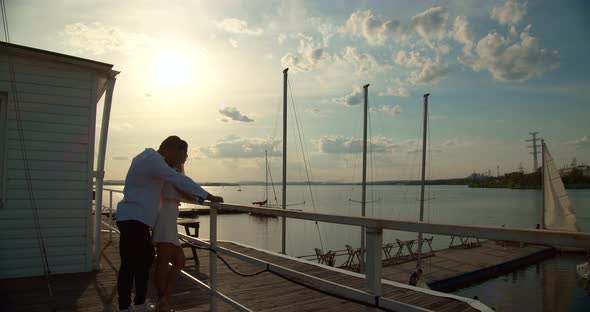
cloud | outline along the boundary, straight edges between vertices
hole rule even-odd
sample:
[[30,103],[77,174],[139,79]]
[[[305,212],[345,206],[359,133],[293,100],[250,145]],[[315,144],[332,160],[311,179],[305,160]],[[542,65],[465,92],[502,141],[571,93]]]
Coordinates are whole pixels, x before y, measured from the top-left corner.
[[395,55],[394,59],[395,63],[402,66],[407,67],[420,67],[427,63],[427,62],[431,61],[429,57],[423,56],[418,52],[413,51],[408,53],[402,50]]
[[394,96],[405,97],[409,96],[409,91],[404,87],[389,87],[385,90],[387,91],[381,92],[380,91],[379,96]]
[[[252,122],[255,121],[246,116],[241,114],[237,108],[233,107],[223,107],[218,110],[220,114],[231,119],[232,120],[242,122]],[[226,119],[222,119],[222,121],[227,122],[228,120]]]
[[301,34],[298,34],[299,42],[297,53],[288,53],[282,57],[281,62],[282,66],[292,68],[301,71],[308,71],[313,69],[319,65],[322,60],[326,59],[330,59],[330,56],[324,52],[324,47],[322,43],[316,43],[312,37]]
[[264,157],[265,154],[265,150],[276,150],[272,153],[276,156],[281,156],[281,152],[275,149],[279,145],[280,141],[260,138],[241,138],[237,136],[231,136],[218,141],[218,142],[213,145],[203,147],[199,149],[201,153],[210,158],[257,158]]
[[63,31],[59,32],[59,36],[64,43],[70,47],[79,51],[83,51],[98,55],[111,52],[118,52],[126,54],[131,54],[136,49],[153,41],[149,36],[141,33],[137,33],[125,32],[116,27],[104,25],[98,22],[89,24],[79,23],[67,24]]
[[228,41],[230,45],[234,48],[237,48],[238,46],[238,41],[234,39],[229,39]]
[[353,12],[343,27],[341,27],[339,31],[344,34],[348,34],[362,37],[366,39],[369,44],[379,46],[384,44],[388,40],[395,38],[402,38],[404,35],[404,30],[400,24],[400,22],[396,20],[382,21],[378,18],[369,10],[365,11],[357,11]]
[[484,69],[488,70],[496,80],[525,81],[543,74],[559,67],[559,52],[556,50],[550,51],[540,47],[538,39],[529,35],[530,25],[520,36],[520,41],[514,43],[495,32],[489,34],[478,42],[476,49],[478,59],[472,64],[472,68],[477,71]]
[[466,17],[462,16],[456,16],[453,27],[452,36],[456,41],[464,45],[463,52],[464,56],[472,56],[472,51],[474,44],[473,39],[474,41],[474,36],[469,22]]
[[352,93],[340,98],[333,99],[334,102],[342,104],[349,106],[354,106],[360,104],[364,102],[364,92],[362,88],[356,88]]
[[495,20],[500,24],[505,25],[509,25],[513,26],[518,24],[523,18],[527,13],[527,2],[520,4],[515,1],[507,0],[502,7],[494,7],[491,12],[490,17]]
[[260,36],[263,32],[262,28],[258,28],[254,29],[249,28],[247,21],[242,20],[234,18],[227,18],[216,24],[217,27],[227,32],[235,34]]
[[415,31],[423,38],[428,42],[432,39],[443,39],[445,35],[446,24],[448,19],[448,14],[447,9],[439,6],[430,8],[416,15],[412,19],[412,25]]
[[314,115],[319,115],[321,111],[319,108],[308,108],[304,110],[304,112],[313,114]]
[[356,74],[372,74],[377,72],[381,72],[392,69],[390,65],[383,64],[379,64],[375,57],[370,54],[366,53],[359,53],[357,49],[353,47],[347,46],[342,54],[343,60],[354,65],[356,69]]
[[[363,149],[363,143],[361,139],[347,138],[340,136],[322,136],[319,141],[319,148],[322,153],[331,154],[343,154],[362,153]],[[381,153],[390,151],[395,148],[400,147],[391,141],[391,139],[384,137],[373,137],[370,141],[370,148],[373,153]]]
[[287,37],[285,34],[281,33],[280,33],[277,38],[277,41],[279,45],[282,45],[285,41]]
[[566,144],[574,145],[577,148],[590,148],[590,137],[588,136],[584,136],[580,138],[572,141],[566,142]]
[[111,160],[120,161],[125,161],[129,160],[129,157],[127,156],[113,156],[112,155]]
[[435,83],[447,75],[449,71],[448,65],[442,62],[437,58],[434,62],[429,58],[426,63],[424,63],[421,69],[414,71],[410,73],[409,79],[413,84],[424,83]]
[[109,129],[119,132],[120,131],[126,131],[135,128],[134,125],[131,124],[127,122],[123,122],[125,123],[112,123],[109,125]]
[[394,115],[398,115],[401,113],[401,109],[399,104],[394,106],[383,105],[382,107],[370,108],[370,112],[385,113],[385,114]]

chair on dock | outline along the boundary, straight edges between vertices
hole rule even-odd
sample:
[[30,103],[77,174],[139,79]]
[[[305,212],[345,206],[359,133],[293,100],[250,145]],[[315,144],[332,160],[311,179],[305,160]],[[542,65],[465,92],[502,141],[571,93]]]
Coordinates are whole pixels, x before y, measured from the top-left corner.
[[[413,247],[415,240],[410,240],[402,241],[396,238],[396,241],[398,245],[399,249],[397,254],[396,255],[397,258],[401,258],[406,257],[411,258],[415,257],[415,254],[413,250]],[[404,256],[403,250],[405,246],[409,254],[405,255]]]
[[360,249],[361,248],[355,249],[350,245],[346,244],[346,249],[348,253],[348,258],[342,266],[343,267],[349,267],[353,268],[359,266],[360,262]]
[[[194,237],[198,237],[199,233],[200,222],[196,219],[180,219],[177,221],[178,225],[183,225],[186,235]],[[200,263],[196,249],[197,248],[187,243],[183,243],[180,245],[184,248],[191,248],[192,254],[194,256],[186,258],[186,260],[194,260],[195,266],[198,269]]]
[[335,262],[335,257],[336,253],[330,250],[330,251],[324,253],[321,249],[317,248],[313,248],[315,249],[317,259],[319,264],[325,264],[330,266],[334,266]]
[[[473,248],[481,246],[481,244],[478,238],[474,238],[461,236],[451,236],[451,241],[449,245],[449,248],[453,248],[466,249]],[[456,238],[459,240],[459,244],[454,244]]]
[[[385,255],[385,258],[383,262],[385,264],[393,264],[403,260],[403,243],[401,247],[398,243],[386,243],[382,248],[383,251]],[[394,252],[394,248],[395,250],[396,248],[395,253]]]
[[429,250],[427,253],[423,254],[423,256],[434,256],[435,254],[435,253],[432,247],[433,236],[429,237],[431,238],[423,238],[422,241],[422,246],[425,246],[425,242]]

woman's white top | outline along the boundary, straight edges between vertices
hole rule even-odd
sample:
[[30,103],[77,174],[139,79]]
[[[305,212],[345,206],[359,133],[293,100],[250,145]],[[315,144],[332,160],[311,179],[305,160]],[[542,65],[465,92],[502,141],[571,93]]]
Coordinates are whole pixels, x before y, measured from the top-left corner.
[[167,242],[179,246],[180,244],[177,226],[177,221],[179,214],[179,202],[182,198],[182,195],[169,183],[165,183],[162,189],[160,204],[160,207],[153,231],[152,238],[153,242]]

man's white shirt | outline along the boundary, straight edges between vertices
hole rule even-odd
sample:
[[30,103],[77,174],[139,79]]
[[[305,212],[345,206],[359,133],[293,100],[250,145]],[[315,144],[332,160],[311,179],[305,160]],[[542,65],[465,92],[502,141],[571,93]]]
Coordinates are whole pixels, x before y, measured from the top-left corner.
[[163,156],[153,149],[148,148],[135,157],[132,162],[126,177],[124,191],[124,198],[117,206],[116,221],[136,220],[154,228],[160,204],[160,196],[164,182],[168,182],[180,190],[188,194],[205,199],[209,193],[195,182],[183,174],[179,173],[168,165]]

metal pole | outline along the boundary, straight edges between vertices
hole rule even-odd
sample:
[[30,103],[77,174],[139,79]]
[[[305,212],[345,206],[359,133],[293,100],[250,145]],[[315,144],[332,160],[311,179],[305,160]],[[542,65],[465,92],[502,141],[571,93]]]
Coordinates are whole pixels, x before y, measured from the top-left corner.
[[545,168],[545,155],[544,150],[545,152],[545,146],[543,138],[541,141],[542,165],[541,169],[542,189],[542,199],[541,216],[540,227],[541,229],[545,229],[545,223],[544,219],[545,211],[545,173],[546,175]]
[[[216,255],[217,249],[217,205],[210,205],[210,246],[211,250],[209,256],[210,264],[209,269],[210,273],[209,279],[210,283],[209,284],[212,291],[217,292],[216,272],[217,270],[217,259]],[[217,302],[215,296],[210,296],[210,305],[211,311],[216,311]]]
[[109,208],[109,242],[112,242],[112,228],[113,230],[112,221],[112,216],[113,198],[113,191],[111,190],[109,190],[109,197],[110,201]]
[[264,189],[266,204],[265,206],[268,207],[268,151],[266,150],[264,150],[264,175],[265,173],[264,180]]
[[[363,85],[364,93],[364,106],[363,129],[363,151],[362,184],[361,215],[364,217],[366,214],[366,165],[367,143],[367,126],[368,104],[368,88],[370,84]],[[365,265],[364,261],[365,257],[365,227],[361,227],[361,243],[359,265],[359,270],[362,274],[365,270]]]
[[[419,221],[423,221],[424,203],[425,174],[426,154],[427,128],[428,104],[428,96],[431,94],[424,94],[424,103],[423,126],[423,133],[422,156],[422,161],[421,184],[420,207],[420,216]],[[421,261],[422,245],[422,232],[419,232],[418,239],[418,247],[417,268],[421,269],[422,265]]]
[[[286,210],[286,196],[287,168],[287,90],[288,68],[283,69],[283,79],[284,77],[283,86],[284,87],[283,94],[283,157],[282,192],[282,208]],[[286,217],[282,217],[282,242],[281,253],[286,255]]]

